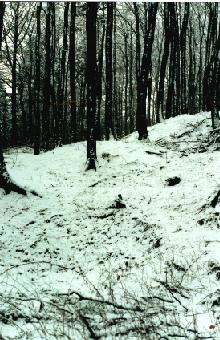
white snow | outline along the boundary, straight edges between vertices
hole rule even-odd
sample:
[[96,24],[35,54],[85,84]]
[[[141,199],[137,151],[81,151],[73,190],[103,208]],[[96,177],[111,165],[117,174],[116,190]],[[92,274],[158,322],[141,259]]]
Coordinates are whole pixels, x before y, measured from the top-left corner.
[[[129,303],[128,295],[140,301],[143,297],[152,296],[174,299],[173,304],[180,323],[185,328],[195,329],[195,324],[201,336],[209,336],[214,339],[220,339],[220,334],[218,321],[219,307],[212,307],[213,300],[219,297],[220,264],[220,223],[219,219],[220,203],[214,209],[210,205],[211,200],[220,188],[220,164],[219,151],[209,148],[204,152],[199,152],[211,130],[210,113],[201,113],[194,116],[185,115],[167,120],[150,128],[148,141],[138,141],[136,132],[120,141],[108,141],[98,142],[97,147],[98,156],[97,171],[85,171],[86,159],[86,142],[68,145],[34,157],[31,149],[15,149],[5,155],[11,177],[20,185],[37,191],[43,197],[36,197],[30,194],[26,198],[16,194],[5,195],[0,190],[0,293],[3,301],[21,297],[21,310],[27,314],[39,312],[39,301],[51,301],[54,295],[74,291],[86,296],[102,298],[124,304]],[[37,322],[35,327],[21,319],[6,323],[1,321],[1,311],[5,303],[0,304],[0,332],[3,336],[12,339],[17,335],[26,333],[27,339],[53,339],[52,335],[45,335]],[[167,178],[178,176],[182,179],[178,185],[167,186]],[[114,205],[119,194],[127,208],[117,210]],[[172,293],[163,286],[164,281],[180,290]],[[209,270],[211,261],[219,268],[214,271]],[[54,322],[47,321],[48,328],[54,328]],[[78,334],[71,338],[84,339]],[[35,301],[23,301],[34,297]]]

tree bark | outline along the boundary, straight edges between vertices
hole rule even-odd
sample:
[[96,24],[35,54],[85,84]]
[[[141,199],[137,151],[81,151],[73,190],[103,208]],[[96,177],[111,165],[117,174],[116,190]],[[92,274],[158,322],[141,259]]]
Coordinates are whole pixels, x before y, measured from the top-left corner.
[[170,44],[171,40],[170,21],[170,13],[169,8],[170,4],[168,3],[164,3],[164,35],[165,33],[164,45],[163,56],[161,62],[160,71],[159,88],[157,93],[156,106],[156,122],[159,123],[161,119],[161,115],[163,118],[164,110],[164,83],[166,71],[167,64],[169,56]]
[[65,85],[66,65],[67,44],[68,19],[69,3],[70,2],[66,2],[64,5],[64,14],[63,35],[63,42],[61,58],[60,65],[60,72],[58,88],[58,116],[59,121],[58,126],[59,132],[58,130],[59,135],[58,140],[58,145],[61,146],[63,142],[63,130],[65,129],[64,124],[63,113],[64,115],[64,91]]
[[40,48],[41,26],[41,16],[42,2],[39,2],[37,8],[37,31],[35,45],[35,82],[34,86],[35,90],[34,102],[35,100],[34,114],[35,118],[34,127],[34,153],[35,155],[39,155],[40,151],[40,65],[41,61],[40,54]]
[[145,8],[145,22],[144,45],[144,51],[141,64],[140,74],[138,78],[137,93],[137,102],[136,119],[136,123],[139,136],[139,140],[146,139],[148,136],[147,124],[146,109],[146,100],[147,96],[149,75],[149,71],[151,67],[152,47],[154,39],[154,35],[156,23],[156,18],[158,3],[149,4],[148,14]]
[[28,82],[28,138],[30,143],[32,144],[34,140],[33,137],[33,131],[34,133],[33,126],[33,90],[32,86],[33,68],[33,60],[32,43],[31,36],[29,37],[30,55],[29,69]]
[[129,65],[129,126],[130,132],[131,134],[134,130],[134,120],[133,103],[133,44],[132,35],[132,31],[131,29],[130,36],[130,48]]
[[112,43],[113,21],[113,3],[111,2],[107,2],[107,18],[106,39],[106,93],[105,114],[105,132],[106,140],[109,140],[110,136],[110,131],[114,137],[113,125],[112,112],[113,114],[112,105],[112,93],[113,85],[112,64]]
[[51,3],[49,2],[47,3],[46,16],[45,41],[45,50],[46,54],[45,59],[45,69],[44,78],[43,97],[43,101],[42,122],[42,146],[46,149],[44,150],[49,150],[50,146],[50,109],[51,87],[51,34]]
[[96,107],[96,21],[98,6],[98,2],[87,2],[86,22],[87,42],[87,104],[87,170],[96,169],[95,163],[96,159],[96,148],[95,129]]
[[72,143],[77,141],[76,135],[77,129],[77,125],[76,104],[76,83],[75,79],[76,75],[75,68],[75,38],[76,22],[75,24],[76,16],[76,4],[75,2],[71,2],[71,10],[70,8],[71,14],[70,32],[69,39],[69,60],[70,80],[70,85],[71,105],[71,139]]
[[188,27],[189,17],[189,3],[185,2],[185,8],[183,20],[180,35],[180,43],[181,63],[181,114],[185,114],[187,113],[186,106],[187,101],[186,90],[186,72],[187,74],[186,65],[186,35]]
[[18,24],[19,8],[20,4],[18,2],[15,9],[14,7],[14,31],[13,44],[14,44],[13,48],[12,69],[12,138],[12,146],[16,146],[18,142],[17,118],[17,92],[16,94],[17,88],[17,73],[16,69],[17,65],[17,60],[18,40]]
[[101,140],[101,112],[102,92],[102,85],[103,65],[103,52],[105,33],[105,23],[103,19],[102,30],[101,41],[99,49],[98,57],[97,76],[97,106],[96,125],[96,138],[97,140]]
[[[212,59],[213,59],[213,70],[211,88],[212,98],[211,115],[212,121],[212,125],[213,129],[219,128],[220,124],[220,117],[219,113],[220,107],[220,98],[219,100],[220,92],[220,32],[219,30],[218,36],[218,38],[215,44],[215,46]],[[220,23],[219,25],[219,29],[220,29]]]
[[125,80],[124,97],[124,108],[125,112],[124,117],[124,132],[125,136],[128,135],[128,37],[126,33],[124,36],[124,43],[125,49],[124,53],[125,59]]
[[175,3],[169,3],[170,15],[170,31],[172,32],[172,36],[170,54],[169,73],[168,86],[166,106],[166,112],[165,116],[168,120],[168,118],[173,117],[177,115],[179,111],[179,107],[180,85],[180,66],[179,61],[180,63],[179,52],[179,32],[176,12]]

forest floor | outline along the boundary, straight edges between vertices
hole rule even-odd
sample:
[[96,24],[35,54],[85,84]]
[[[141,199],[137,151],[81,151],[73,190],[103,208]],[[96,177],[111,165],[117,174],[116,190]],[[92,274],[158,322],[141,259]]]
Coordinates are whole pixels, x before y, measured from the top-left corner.
[[211,138],[211,121],[209,113],[201,113],[194,116],[182,115],[149,128],[149,141],[138,141],[136,132],[120,141],[97,142],[98,159],[96,171],[85,171],[86,142],[67,145],[34,157],[31,149],[24,148],[9,150],[6,155],[9,172],[14,180],[20,185],[37,191],[42,197],[37,197],[30,194],[25,197],[15,194],[6,195],[0,190],[0,333],[3,339],[119,339],[201,339],[205,338],[220,339],[220,203],[210,204],[220,188],[220,161],[218,148]]

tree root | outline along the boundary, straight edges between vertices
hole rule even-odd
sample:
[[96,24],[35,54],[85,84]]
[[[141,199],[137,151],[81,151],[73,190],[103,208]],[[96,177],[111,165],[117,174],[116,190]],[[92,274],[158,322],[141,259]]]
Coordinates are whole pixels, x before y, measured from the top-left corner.
[[5,177],[1,176],[0,179],[0,188],[1,188],[6,192],[4,193],[8,194],[12,192],[15,192],[22,195],[26,196],[27,195],[27,191],[14,183],[8,178],[6,179]]
[[[5,192],[6,194],[10,194],[11,192],[15,192],[24,196],[27,196],[28,191],[27,190],[14,183],[10,178],[8,175],[6,179],[5,176],[0,176],[0,188],[2,188]],[[43,197],[36,192],[37,191],[32,190],[29,191],[29,192],[35,196],[39,197]]]

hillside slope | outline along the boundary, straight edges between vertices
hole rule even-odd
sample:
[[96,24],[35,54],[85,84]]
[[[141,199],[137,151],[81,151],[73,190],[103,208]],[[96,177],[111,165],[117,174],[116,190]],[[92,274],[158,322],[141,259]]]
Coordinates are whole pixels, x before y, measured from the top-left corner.
[[37,156],[32,155],[29,149],[11,150],[6,156],[9,171],[13,179],[23,186],[36,190],[42,197],[29,196],[23,197],[13,193],[7,196],[0,192],[0,292],[2,299],[0,306],[0,330],[4,339],[19,337],[23,339],[71,339],[105,338],[112,339],[121,338],[177,339],[181,336],[186,339],[207,337],[220,340],[220,326],[218,322],[220,306],[220,219],[220,203],[213,208],[210,203],[220,188],[220,166],[219,153],[215,143],[210,143],[211,122],[209,113],[202,113],[194,116],[185,115],[170,119],[149,129],[149,140],[139,142],[135,133],[120,141],[99,142],[97,146],[98,154],[97,172],[85,172],[86,146],[84,142],[65,146]]

